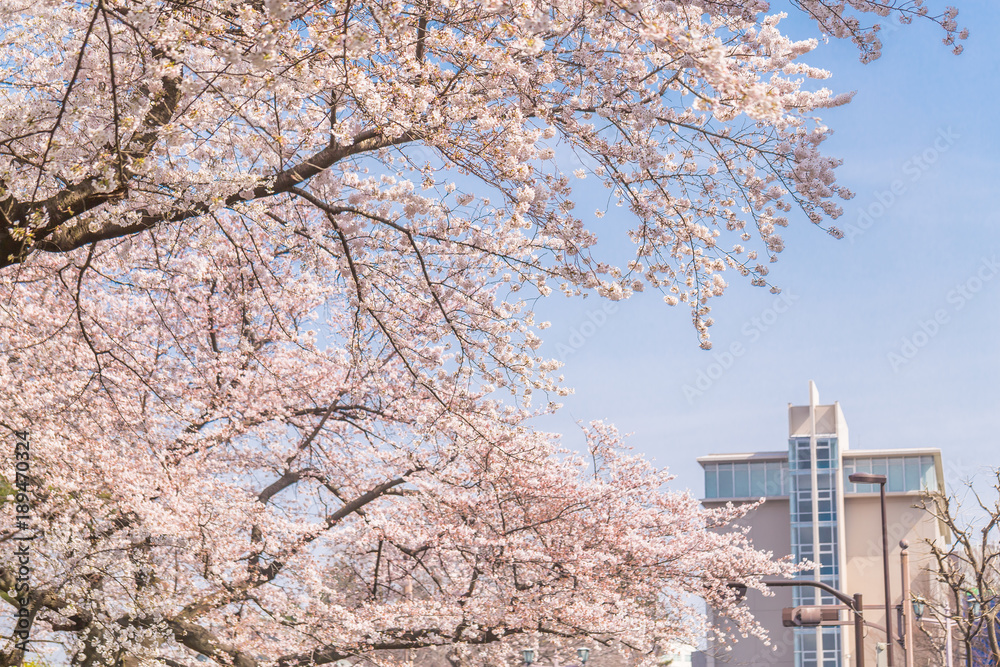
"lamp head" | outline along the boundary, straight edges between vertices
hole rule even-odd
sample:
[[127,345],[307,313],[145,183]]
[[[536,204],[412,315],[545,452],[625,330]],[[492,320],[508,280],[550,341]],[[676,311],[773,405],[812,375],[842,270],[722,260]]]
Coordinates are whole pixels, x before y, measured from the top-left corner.
[[861,472],[863,473],[856,473],[849,475],[849,481],[853,483],[876,484],[885,484],[887,480],[887,476],[883,475]]
[[580,659],[582,664],[585,666],[589,658],[590,648],[577,648],[577,654]]
[[535,654],[534,649],[528,648],[522,650],[522,653],[524,664],[530,665],[534,662]]
[[918,621],[921,619],[924,612],[926,608],[926,601],[921,597],[915,597],[911,602],[914,613]]

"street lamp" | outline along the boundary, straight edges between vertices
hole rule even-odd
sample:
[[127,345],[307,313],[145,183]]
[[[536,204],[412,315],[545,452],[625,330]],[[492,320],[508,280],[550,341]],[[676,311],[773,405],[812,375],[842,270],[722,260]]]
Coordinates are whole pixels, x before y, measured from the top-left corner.
[[926,602],[923,598],[918,596],[913,598],[911,602],[914,613],[917,620],[920,621],[923,615],[926,608]]
[[887,655],[887,667],[893,667],[893,640],[891,620],[892,615],[891,608],[889,562],[887,528],[885,487],[888,478],[884,475],[865,473],[855,473],[848,476],[851,483],[879,484],[880,488],[884,576],[887,645],[886,649]]
[[534,662],[535,654],[534,649],[528,648],[522,650],[523,661],[525,665],[530,665]]
[[[981,609],[981,605],[972,592],[967,592],[966,597],[967,606],[969,607],[972,613],[972,617],[974,618],[980,615]],[[978,592],[978,589],[975,590]]]
[[581,665],[586,665],[589,658],[590,648],[577,648],[577,654],[581,661]]

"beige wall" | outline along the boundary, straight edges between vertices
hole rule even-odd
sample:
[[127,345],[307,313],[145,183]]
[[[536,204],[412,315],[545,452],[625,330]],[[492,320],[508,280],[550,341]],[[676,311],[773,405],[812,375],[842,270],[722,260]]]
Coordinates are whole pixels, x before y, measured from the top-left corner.
[[[748,591],[746,604],[752,609],[757,620],[768,631],[772,646],[767,646],[755,638],[740,639],[728,652],[721,647],[716,647],[708,659],[708,667],[726,665],[766,665],[770,667],[792,667],[794,663],[794,645],[792,629],[783,627],[781,617],[782,609],[792,605],[791,588],[775,589],[775,595],[766,597],[755,591]],[[749,536],[757,548],[770,551],[778,558],[791,553],[791,538],[789,504],[788,497],[767,498],[763,504],[736,525],[751,526]],[[706,507],[718,506],[725,503],[704,501]]]
[[[845,497],[845,516],[847,560],[842,579],[844,593],[864,595],[865,619],[884,626],[884,571],[882,555],[881,519],[880,500],[878,494],[852,495]],[[926,539],[940,539],[938,524],[923,511],[914,507],[921,500],[918,493],[888,494],[887,499],[890,587],[893,610],[902,599],[901,554],[900,539],[906,539],[909,544],[911,588],[914,594],[930,596],[934,585],[929,569],[933,566],[926,543]],[[866,664],[875,665],[875,643],[885,641],[884,634],[873,628],[866,639]],[[938,665],[944,661],[924,646],[915,657],[915,666]],[[853,653],[854,638],[851,630],[847,639],[849,653]],[[902,651],[896,651],[894,663],[902,665]],[[898,619],[894,612],[892,620],[895,627]],[[919,649],[924,642],[916,642]]]

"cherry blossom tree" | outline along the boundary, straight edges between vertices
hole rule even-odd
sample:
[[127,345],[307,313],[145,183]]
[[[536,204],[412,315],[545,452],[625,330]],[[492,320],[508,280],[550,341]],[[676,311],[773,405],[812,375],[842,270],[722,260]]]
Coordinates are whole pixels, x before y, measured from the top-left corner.
[[[817,40],[791,41],[762,0],[632,2],[459,0],[396,1],[2,0],[0,131],[0,421],[8,432],[30,431],[30,473],[17,477],[12,457],[0,469],[12,494],[25,482],[31,502],[32,592],[26,603],[33,649],[84,664],[192,664],[196,657],[238,666],[405,662],[412,651],[455,646],[500,665],[533,640],[556,647],[586,640],[649,656],[670,640],[693,640],[707,631],[696,596],[745,633],[761,633],[725,583],[795,572],[725,527],[741,510],[704,511],[690,495],[665,490],[670,476],[625,450],[614,428],[592,423],[577,454],[529,421],[565,392],[556,362],[542,358],[531,299],[554,291],[622,299],[643,288],[659,289],[669,305],[685,304],[706,347],[710,297],[721,294],[730,269],[763,286],[792,211],[831,232],[846,190],[835,183],[836,160],[819,151],[829,132],[813,114],[849,100],[813,83],[828,74],[802,62]],[[918,0],[797,0],[825,34],[854,40],[864,61],[879,56],[878,26],[866,19],[926,17],[942,26],[949,45],[964,39],[951,8],[935,16]],[[630,212],[635,259],[616,267],[600,254],[594,223],[605,211],[575,212],[572,185],[586,176],[607,188],[611,202]],[[0,531],[9,545],[19,533],[14,502],[5,502]],[[0,586],[15,589],[14,548],[0,555]],[[20,664],[24,646],[5,647],[4,664]]]

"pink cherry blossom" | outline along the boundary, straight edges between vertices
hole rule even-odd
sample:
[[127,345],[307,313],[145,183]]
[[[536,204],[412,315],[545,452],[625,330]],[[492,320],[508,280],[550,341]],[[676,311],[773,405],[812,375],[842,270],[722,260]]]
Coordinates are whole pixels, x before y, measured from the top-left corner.
[[[827,230],[850,192],[834,180],[839,161],[820,150],[830,132],[815,115],[851,98],[815,84],[829,74],[804,62],[818,40],[791,40],[763,1],[376,0],[2,1],[0,130],[0,412],[6,431],[32,434],[32,649],[83,665],[195,664],[196,656],[241,667],[329,664],[345,658],[387,665],[407,660],[398,650],[473,646],[491,666],[513,661],[514,649],[532,642],[609,644],[651,663],[658,648],[709,633],[698,599],[732,621],[735,634],[763,632],[725,584],[793,574],[797,566],[754,549],[743,532],[726,529],[745,509],[704,510],[690,494],[668,490],[670,475],[627,451],[615,429],[597,422],[567,444],[532,427],[532,416],[558,408],[550,399],[567,394],[555,361],[543,357],[531,300],[555,291],[623,299],[641,289],[659,289],[668,305],[687,305],[704,346],[708,346],[709,299],[725,292],[727,269],[763,286],[793,208]],[[855,41],[865,61],[878,57],[878,29],[867,18],[924,16],[942,25],[950,45],[965,37],[951,8],[934,17],[920,1],[800,0],[823,33]],[[636,246],[624,269],[608,261],[595,230],[604,210],[576,213],[574,187],[603,187],[622,213],[608,217]],[[18,530],[13,503],[3,502],[0,526],[6,541]],[[3,589],[14,587],[13,549],[0,552]],[[4,664],[19,664],[24,655],[12,644],[2,648]],[[16,478],[12,456],[0,466],[7,489]]]

